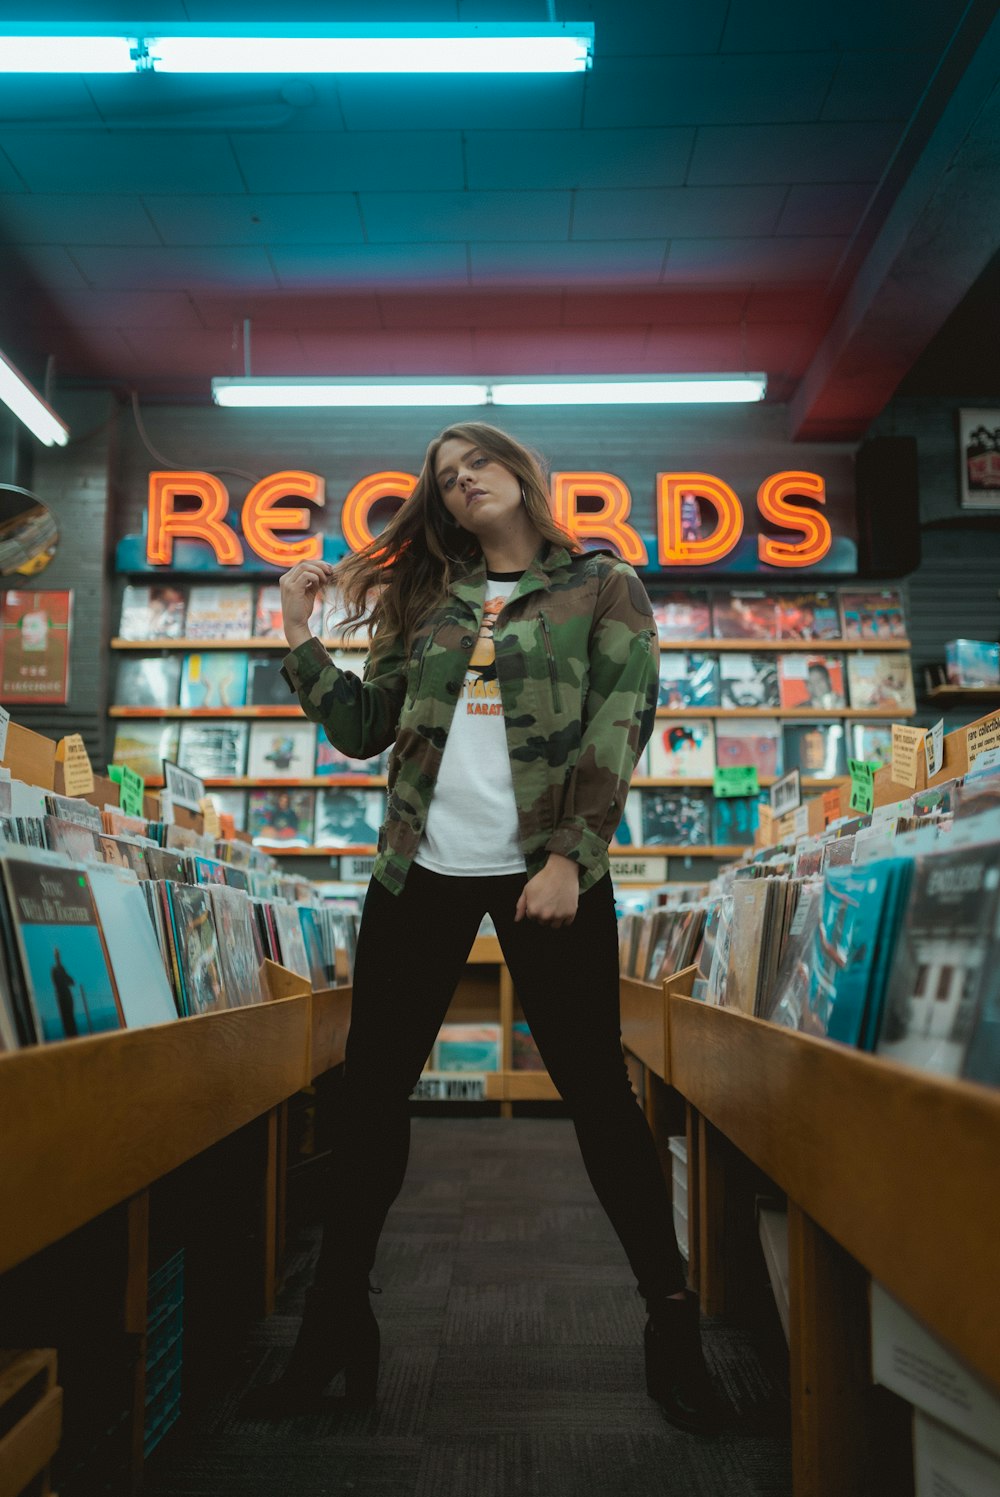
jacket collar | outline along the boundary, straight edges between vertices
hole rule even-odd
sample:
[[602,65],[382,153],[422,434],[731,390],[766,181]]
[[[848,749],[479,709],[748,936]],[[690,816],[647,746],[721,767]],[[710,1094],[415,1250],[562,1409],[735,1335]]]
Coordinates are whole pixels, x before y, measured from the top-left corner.
[[[541,588],[548,589],[556,573],[570,565],[571,556],[567,548],[546,542],[542,549],[529,564],[517,585],[512,596],[518,598]],[[453,579],[449,587],[449,592],[461,600],[475,607],[481,604],[486,582],[486,560],[481,557]]]

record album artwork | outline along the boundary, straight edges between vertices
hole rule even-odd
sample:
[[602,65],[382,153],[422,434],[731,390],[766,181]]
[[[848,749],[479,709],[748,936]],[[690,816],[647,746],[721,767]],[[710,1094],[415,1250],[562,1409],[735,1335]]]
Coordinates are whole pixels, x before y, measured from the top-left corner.
[[253,616],[253,600],[251,583],[229,583],[219,586],[195,585],[191,587],[187,609],[186,636],[192,639],[248,639],[251,635]]
[[247,772],[249,777],[260,780],[282,779],[300,780],[312,777],[315,763],[316,729],[313,723],[306,721],[266,721],[253,722],[250,730]]
[[844,727],[843,723],[800,722],[787,722],[783,725],[785,770],[798,769],[803,778],[828,779],[846,775],[847,771]]
[[718,639],[774,640],[778,638],[778,600],[774,595],[761,590],[742,589],[716,594],[712,606],[713,636]]
[[123,592],[119,633],[121,638],[132,641],[183,638],[185,633],[186,595],[185,589],[172,585],[135,586],[127,585]]
[[247,756],[248,724],[241,720],[213,722],[195,721],[183,721],[180,727],[179,744],[176,762],[183,768],[203,779],[228,778],[244,775]]
[[680,589],[668,592],[659,591],[651,600],[660,641],[665,643],[676,640],[698,640],[711,638],[711,613],[708,592],[697,589]]
[[317,791],[316,826],[316,845],[326,847],[376,846],[381,825],[385,815],[386,795],[382,789],[363,789],[346,787]]
[[248,809],[248,829],[254,844],[286,846],[309,846],[313,844],[314,810],[314,791],[288,788],[270,790],[253,790],[249,792]]
[[642,791],[643,846],[708,846],[711,841],[710,801],[702,792],[649,789]]
[[691,653],[662,651],[659,660],[659,679],[658,706],[666,707],[716,706],[720,704],[720,672],[718,656]]
[[889,709],[907,716],[915,711],[915,703],[910,655],[901,652],[883,653],[848,654],[847,660],[850,706],[864,710]]
[[118,663],[114,702],[118,705],[137,707],[173,707],[178,705],[182,661],[178,655],[157,656],[122,656]]
[[652,778],[680,779],[695,778],[712,778],[715,767],[715,735],[713,722],[708,719],[679,719],[675,721],[657,718],[649,747],[649,772]]
[[843,708],[846,704],[843,657],[835,654],[818,654],[802,651],[779,655],[778,664],[780,703],[782,707],[815,710],[827,710]]
[[774,655],[757,655],[733,653],[723,655],[720,660],[721,694],[722,705],[731,708],[757,708],[776,707],[781,705],[776,661]]
[[742,719],[720,719],[716,725],[716,762],[720,768],[756,766],[759,776],[775,776],[781,774],[785,768],[782,751],[781,726],[777,719],[765,718]]
[[161,780],[163,773],[162,764],[165,759],[176,763],[178,748],[179,726],[176,722],[170,723],[124,721],[117,724],[111,762],[116,765],[127,765],[146,780]]
[[223,709],[246,705],[248,658],[244,652],[216,650],[185,655],[180,690],[180,705],[185,708],[212,708]]

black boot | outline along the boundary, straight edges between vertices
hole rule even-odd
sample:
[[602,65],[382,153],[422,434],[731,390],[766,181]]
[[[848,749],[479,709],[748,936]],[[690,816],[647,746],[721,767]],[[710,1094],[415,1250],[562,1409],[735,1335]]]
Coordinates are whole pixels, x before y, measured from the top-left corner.
[[646,1382],[648,1394],[659,1403],[669,1421],[682,1430],[704,1434],[715,1433],[721,1425],[721,1410],[704,1361],[700,1337],[698,1297],[688,1289],[683,1299],[660,1296],[647,1300],[648,1319],[644,1336]]
[[317,1407],[326,1386],[341,1372],[345,1374],[346,1401],[361,1408],[375,1403],[380,1349],[380,1330],[368,1299],[369,1289],[367,1282],[355,1288],[314,1286],[308,1291],[301,1327],[286,1369],[276,1382],[251,1390],[241,1408],[247,1417],[279,1417]]

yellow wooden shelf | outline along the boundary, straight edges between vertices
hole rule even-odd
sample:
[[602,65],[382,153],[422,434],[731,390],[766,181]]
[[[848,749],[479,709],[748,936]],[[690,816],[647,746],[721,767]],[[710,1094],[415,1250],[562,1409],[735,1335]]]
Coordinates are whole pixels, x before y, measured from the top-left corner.
[[695,707],[657,707],[656,718],[712,718],[723,719],[736,718],[743,719],[764,718],[790,720],[826,721],[841,719],[884,719],[892,721],[904,721],[906,714],[901,714],[899,708],[876,708],[866,709],[849,707],[825,709],[786,708],[778,707],[753,707],[741,708],[699,706]]
[[[199,652],[210,650],[268,650],[289,653],[289,646],[284,639],[265,638],[205,639],[194,638],[156,639],[137,641],[114,637],[110,643],[113,650],[153,653],[184,650]],[[328,648],[365,650],[369,647],[367,641],[345,640],[338,638],[324,638],[320,641]]]
[[547,1071],[516,1071],[510,1070],[486,1073],[486,1100],[504,1102],[527,1101],[559,1101],[559,1094]]
[[310,1011],[310,1043],[308,1071],[312,1080],[343,1062],[351,1012],[352,986],[347,985],[312,993]]
[[1000,1155],[1000,1091],[935,1076],[871,1055],[673,994],[668,997],[669,1080],[694,1108],[783,1189],[787,1197],[985,1378],[1000,1387],[1000,1340],[997,1336],[996,1266],[1000,1224],[997,1160]]
[[287,707],[267,705],[248,706],[187,708],[181,707],[133,707],[113,705],[108,708],[108,716],[115,719],[212,719],[225,720],[237,718],[264,718],[283,719],[304,717],[301,707],[296,703]]
[[[263,789],[286,788],[386,788],[387,776],[328,775],[285,779],[275,778],[265,779],[251,776],[217,777],[204,778],[206,788],[256,788]],[[163,787],[164,782],[161,776],[144,780],[147,789]]]
[[826,639],[800,640],[719,639],[665,640],[661,638],[659,642],[662,653],[685,652],[705,654],[734,651],[757,654],[793,652],[828,653],[868,651],[885,652],[908,651],[912,648],[909,639],[882,640]]
[[925,695],[930,699],[944,701],[950,700],[955,702],[996,700],[1000,698],[1000,686],[962,687],[948,684],[944,684],[929,689]]

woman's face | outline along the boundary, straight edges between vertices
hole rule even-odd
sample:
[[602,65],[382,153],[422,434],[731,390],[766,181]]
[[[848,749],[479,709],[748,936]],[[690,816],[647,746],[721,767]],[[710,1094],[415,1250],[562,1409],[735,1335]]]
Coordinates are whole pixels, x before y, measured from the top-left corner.
[[465,440],[452,438],[443,443],[437,452],[434,471],[443,503],[455,521],[463,528],[474,534],[493,529],[514,517],[522,505],[520,483],[515,474],[501,463]]

